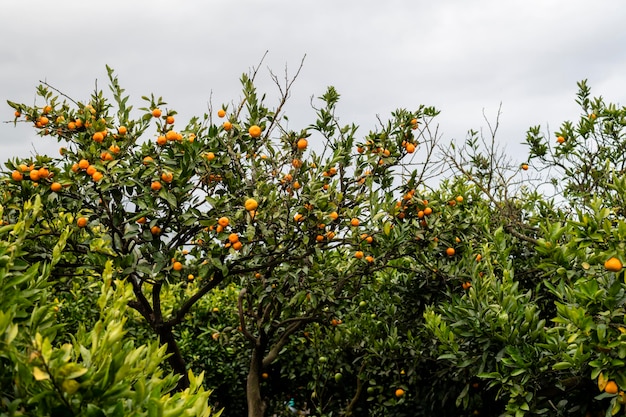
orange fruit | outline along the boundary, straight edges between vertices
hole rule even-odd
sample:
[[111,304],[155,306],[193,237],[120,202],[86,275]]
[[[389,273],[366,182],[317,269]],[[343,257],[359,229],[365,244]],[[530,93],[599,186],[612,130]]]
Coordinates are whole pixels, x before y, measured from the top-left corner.
[[172,141],[176,140],[178,133],[172,130],[171,130],[167,132],[166,131],[165,137],[167,140]]
[[170,172],[164,172],[161,174],[161,178],[164,182],[168,183],[171,183],[173,180],[173,174]]
[[47,117],[43,116],[41,118],[40,116],[38,123],[40,124],[38,125],[44,126],[48,124],[49,123],[49,119]]
[[92,176],[97,170],[95,166],[91,165],[89,165],[86,170],[87,175]]
[[557,141],[560,145],[561,144],[565,142],[565,138],[563,136],[559,136],[557,137]]
[[465,282],[463,282],[462,287],[464,290],[468,290],[471,286],[471,282],[467,281]]
[[19,111],[15,111],[14,114],[16,118],[19,117],[21,117],[21,112]]
[[619,272],[623,268],[623,264],[622,263],[619,259],[615,257],[612,257],[605,261],[604,266],[606,270],[613,272]]
[[411,143],[407,143],[406,148],[407,153],[411,153],[410,154],[414,153],[416,149],[415,145]]
[[78,164],[79,168],[82,169],[86,169],[90,166],[89,161],[85,159],[81,159]]
[[232,128],[232,123],[228,121],[225,121],[222,126],[225,131],[230,131]]
[[50,175],[50,173],[48,169],[44,167],[43,167],[38,170],[39,172],[39,176],[41,179],[45,179],[49,177]]
[[449,246],[446,250],[446,254],[449,256],[454,256],[456,252],[454,248],[450,247]]
[[114,144],[109,147],[109,151],[113,153],[114,154],[118,154],[120,151],[121,150],[119,146]]
[[476,262],[478,262],[482,259],[482,255],[481,254],[477,254],[475,257]]
[[161,229],[160,227],[155,225],[156,226],[151,227],[150,232],[151,230],[151,234],[155,235],[159,235],[161,233]]
[[180,262],[177,261],[172,264],[172,269],[175,271],[181,271],[183,268],[183,264]]
[[84,228],[88,223],[88,219],[84,217],[79,217],[76,221],[77,226],[81,228]]
[[167,138],[164,136],[162,135],[157,137],[156,143],[160,146],[164,146],[167,142]]
[[76,118],[75,123],[76,128],[81,128],[83,126],[83,122],[82,119],[77,119]]
[[49,105],[45,105],[47,106],[44,106],[42,110],[43,114],[47,114],[51,112],[52,111],[52,107]]
[[294,221],[298,222],[302,222],[304,220],[304,216],[301,214],[300,213],[296,213],[294,216]]
[[147,220],[146,217],[141,217],[135,221],[139,224],[145,224]]
[[618,387],[615,381],[611,380],[609,381],[608,381],[604,389],[605,392],[609,394],[617,394],[618,390]]
[[151,184],[151,189],[154,191],[158,191],[162,188],[162,184],[158,181],[153,181]]
[[454,199],[459,203],[463,202],[464,201],[464,197],[459,195],[460,196],[458,196]]
[[145,165],[147,165],[153,162],[154,161],[152,157],[148,156],[147,156],[143,158],[142,163]]
[[261,373],[263,374],[261,375],[263,379],[268,379],[269,377],[268,373],[264,372],[265,373]]
[[352,218],[350,222],[351,226],[355,227],[359,226],[360,222],[361,221],[357,218]]
[[228,240],[230,243],[234,243],[239,241],[239,237],[237,233],[232,233],[228,236]]
[[54,192],[59,192],[62,190],[62,186],[61,184],[57,182],[53,182],[50,187],[50,189]]
[[244,206],[247,211],[252,211],[257,209],[258,207],[258,202],[254,199],[250,198],[245,201]]
[[237,241],[237,242],[232,243],[232,248],[237,251],[241,249],[243,245],[242,245],[241,241]]
[[162,113],[162,111],[158,108],[156,108],[151,111],[153,117],[157,118],[161,117]]
[[374,258],[371,256],[369,255],[365,257],[365,259],[368,263],[372,263],[374,262]]
[[356,251],[354,255],[356,259],[361,259],[365,256],[364,255],[363,251]]
[[167,124],[174,124],[175,120],[176,119],[172,116],[167,116],[166,121]]
[[78,172],[79,168],[79,167],[78,163],[74,163],[71,168],[72,172]]
[[118,129],[118,134],[123,135],[125,135],[127,132],[127,128],[124,126],[120,126]]
[[432,214],[433,211],[431,207],[427,207],[422,211],[424,211],[424,215],[427,216],[431,214]]
[[107,151],[105,151],[101,153],[101,160],[106,161],[112,161],[114,158],[112,154]]
[[253,138],[259,138],[261,135],[261,128],[257,125],[252,125],[249,129],[249,135]]
[[405,395],[405,391],[401,388],[397,388],[395,392],[395,396],[399,398]]
[[34,170],[30,171],[30,178],[32,181],[36,181],[40,179],[40,177],[39,170]]
[[329,216],[332,220],[337,220],[339,216],[337,212],[335,211],[334,211],[330,213]]
[[529,169],[529,165],[525,163],[521,165],[522,170],[527,170]]
[[208,152],[205,154],[205,158],[209,161],[213,161],[211,160],[215,159],[215,154],[212,152]]
[[21,181],[23,178],[23,176],[21,172],[17,170],[16,170],[14,171],[13,171],[11,176],[14,181]]
[[93,181],[98,182],[103,178],[103,174],[100,172],[96,171],[92,176]]
[[307,148],[308,144],[308,143],[307,139],[303,138],[302,138],[297,141],[297,146],[298,150],[304,150]]
[[336,235],[335,232],[331,231],[328,231],[326,234],[326,238],[330,240],[332,240],[335,236]]
[[221,118],[225,117],[226,113],[227,112],[223,109],[219,109],[217,112],[218,117]]
[[324,240],[324,236],[321,235],[317,235],[316,237],[316,241],[318,242],[322,242]]
[[227,217],[222,217],[218,219],[218,224],[223,227],[225,227],[229,225],[229,218]]
[[104,138],[104,134],[101,132],[95,132],[92,137],[92,138],[95,142],[100,143],[102,142]]

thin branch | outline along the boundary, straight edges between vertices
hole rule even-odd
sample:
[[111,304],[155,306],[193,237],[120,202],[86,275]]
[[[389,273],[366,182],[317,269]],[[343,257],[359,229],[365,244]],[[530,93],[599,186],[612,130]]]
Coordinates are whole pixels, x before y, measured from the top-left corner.
[[346,416],[352,416],[352,411],[355,407],[362,393],[363,389],[363,382],[360,376],[365,370],[366,365],[366,361],[364,359],[357,374],[357,385],[355,394],[350,402],[346,408],[345,413]]
[[53,90],[58,94],[66,98],[76,105],[77,106],[79,106],[79,103],[77,102],[69,96],[64,93],[48,83],[49,82],[39,80],[39,82],[49,88]]

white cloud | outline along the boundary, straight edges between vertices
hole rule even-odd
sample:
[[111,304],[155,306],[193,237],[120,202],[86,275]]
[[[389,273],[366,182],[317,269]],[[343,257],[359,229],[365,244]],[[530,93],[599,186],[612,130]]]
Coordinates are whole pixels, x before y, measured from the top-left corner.
[[[105,64],[113,67],[136,106],[143,105],[138,97],[152,92],[163,97],[185,117],[204,112],[212,91],[215,104],[239,99],[238,77],[256,63],[269,50],[259,82],[271,102],[276,91],[267,75],[266,66],[281,75],[286,64],[293,74],[303,56],[307,55],[302,73],[294,88],[289,110],[292,129],[311,123],[310,95],[321,95],[327,85],[335,85],[342,95],[339,111],[344,122],[355,122],[365,129],[375,127],[377,113],[384,117],[398,107],[416,108],[421,103],[438,106],[443,112],[439,121],[446,138],[463,138],[467,129],[485,126],[481,111],[493,116],[502,101],[501,138],[521,153],[524,149],[517,147],[529,125],[550,123],[551,128],[578,115],[574,100],[576,81],[588,77],[594,93],[624,103],[626,94],[623,77],[626,61],[622,53],[626,38],[626,8],[621,0],[604,1],[508,0],[391,1],[353,0],[286,1],[237,0],[220,2],[186,1],[131,1],[111,0],[105,3],[33,0],[7,3],[0,18],[0,103],[10,100],[32,103],[37,82],[44,78],[76,99],[87,100],[97,78],[101,87],[105,87]],[[35,137],[33,132],[0,124],[0,148],[4,157],[29,154],[35,142],[39,151],[57,152],[58,144]],[[0,119],[10,119],[12,111],[1,103]]]

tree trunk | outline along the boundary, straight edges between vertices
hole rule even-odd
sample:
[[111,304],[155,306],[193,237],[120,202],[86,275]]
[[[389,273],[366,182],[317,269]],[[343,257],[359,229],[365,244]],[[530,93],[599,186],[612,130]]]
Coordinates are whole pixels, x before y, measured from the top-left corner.
[[160,339],[160,343],[167,345],[167,353],[169,354],[168,361],[174,373],[181,375],[177,385],[176,390],[181,391],[189,387],[190,384],[187,372],[187,367],[184,359],[180,351],[174,335],[172,326],[167,325],[163,325],[156,329]]
[[264,417],[267,408],[267,404],[263,399],[261,393],[261,381],[260,377],[262,364],[263,348],[257,345],[253,349],[250,362],[250,366],[248,375],[246,388],[248,411],[248,417]]

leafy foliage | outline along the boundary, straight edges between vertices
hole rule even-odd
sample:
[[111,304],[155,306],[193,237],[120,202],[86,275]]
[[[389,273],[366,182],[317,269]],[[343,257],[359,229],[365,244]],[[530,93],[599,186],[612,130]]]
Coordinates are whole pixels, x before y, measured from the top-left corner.
[[[434,108],[398,109],[374,131],[361,135],[356,125],[339,123],[339,93],[331,86],[317,100],[316,121],[298,131],[286,128],[284,112],[293,80],[275,81],[281,97],[272,109],[255,86],[256,70],[242,76],[242,101],[213,112],[178,125],[176,111],[155,95],[144,97],[145,107],[134,110],[112,70],[108,70],[112,98],[96,90],[87,104],[75,102],[44,83],[37,91],[45,106],[8,103],[17,111],[16,121],[32,123],[40,134],[62,141],[61,159],[44,156],[8,161],[3,191],[3,222],[21,231],[19,242],[6,244],[3,257],[19,267],[18,284],[7,285],[7,294],[22,301],[2,308],[0,332],[35,356],[27,360],[8,342],[3,359],[22,364],[14,368],[43,407],[107,414],[182,409],[191,415],[211,414],[202,385],[215,390],[210,400],[227,415],[284,415],[288,404],[317,416],[356,415],[617,415],[626,399],[624,289],[623,257],[626,234],[622,196],[626,193],[621,149],[626,147],[622,130],[626,110],[592,97],[585,81],[579,84],[578,102],[583,112],[578,123],[564,122],[553,146],[536,126],[528,131],[529,160],[519,165],[500,152],[496,140],[498,124],[489,124],[489,139],[472,130],[463,144],[439,148]],[[546,179],[564,193],[553,199],[542,194]],[[3,399],[7,407],[23,407],[24,394]],[[29,200],[38,201],[38,222],[27,217]],[[15,374],[2,375],[3,390],[14,389]],[[165,357],[172,376],[157,366]],[[613,256],[620,265],[603,266]],[[527,173],[530,167],[547,175]]]

